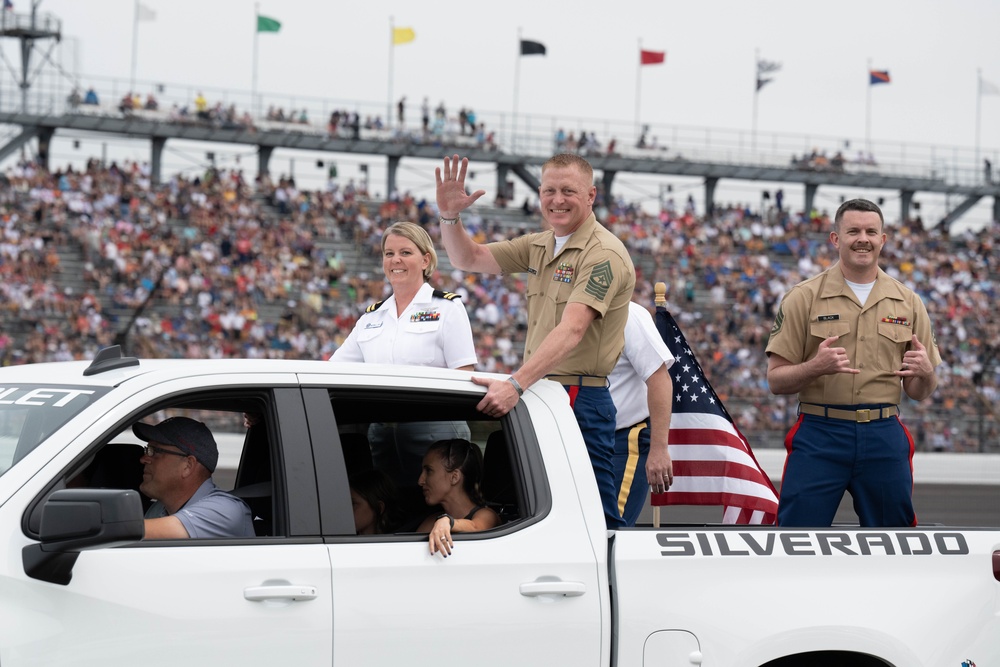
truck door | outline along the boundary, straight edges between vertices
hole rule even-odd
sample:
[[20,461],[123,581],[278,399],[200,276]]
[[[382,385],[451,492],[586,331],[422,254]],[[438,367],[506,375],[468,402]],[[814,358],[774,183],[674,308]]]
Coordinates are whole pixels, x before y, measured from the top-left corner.
[[[552,449],[543,456],[526,407],[521,403],[502,424],[514,455],[512,467],[518,477],[518,515],[510,522],[483,533],[456,534],[452,556],[430,555],[427,535],[404,531],[381,535],[353,535],[353,526],[327,524],[327,515],[351,516],[349,489],[320,484],[324,521],[333,573],[334,664],[390,665],[443,663],[508,666],[599,665],[602,659],[602,616],[607,588],[575,494],[573,477],[557,440],[559,433],[550,433]],[[472,434],[481,434],[502,425],[473,410],[482,393],[469,395],[469,382],[462,382],[463,393],[433,398],[424,380],[418,392],[397,392],[396,400],[411,406],[395,408],[386,392],[369,396],[353,390],[332,398],[339,419],[366,419],[365,413],[400,416],[432,418],[445,404],[450,418],[467,420]],[[305,397],[311,425],[333,418],[327,396],[314,401]],[[327,462],[317,453],[317,468],[340,465],[334,456]],[[331,421],[318,432],[336,433],[338,424]],[[425,506],[417,518],[433,512]],[[551,489],[562,488],[558,498]]]
[[0,661],[4,665],[159,665],[208,664],[248,666],[286,664],[327,666],[332,663],[330,573],[327,550],[320,537],[315,479],[312,471],[301,400],[297,389],[276,390],[273,416],[280,425],[271,433],[288,446],[275,471],[275,488],[281,491],[279,537],[144,541],[117,548],[100,548],[79,553],[69,583],[57,584],[27,576],[22,565],[22,548],[34,542],[20,527],[34,499],[43,497],[53,480],[64,474],[99,435],[85,432],[69,443],[52,443],[53,457],[23,488],[0,506],[0,527],[7,543],[0,567]]

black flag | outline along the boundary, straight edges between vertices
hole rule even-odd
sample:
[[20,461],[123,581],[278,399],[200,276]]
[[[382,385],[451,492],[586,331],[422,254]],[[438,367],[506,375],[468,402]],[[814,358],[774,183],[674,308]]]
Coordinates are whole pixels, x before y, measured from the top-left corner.
[[528,40],[521,40],[520,45],[520,51],[521,55],[546,55],[546,48],[542,43]]

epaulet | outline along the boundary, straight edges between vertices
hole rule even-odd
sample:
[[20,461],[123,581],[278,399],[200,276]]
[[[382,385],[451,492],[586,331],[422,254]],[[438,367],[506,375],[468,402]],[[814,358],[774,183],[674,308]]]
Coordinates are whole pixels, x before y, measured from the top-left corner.
[[371,313],[377,310],[384,302],[384,299],[379,301],[375,302],[368,307],[365,311],[365,313]]
[[460,299],[461,295],[457,293],[450,292],[446,292],[439,290],[433,290],[433,297],[446,299],[449,300]]

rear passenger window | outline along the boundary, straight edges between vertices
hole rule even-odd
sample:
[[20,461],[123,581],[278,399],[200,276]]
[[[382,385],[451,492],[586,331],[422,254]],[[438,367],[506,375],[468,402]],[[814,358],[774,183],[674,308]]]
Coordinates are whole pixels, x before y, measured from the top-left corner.
[[[337,422],[339,439],[352,492],[352,510],[376,514],[376,534],[413,533],[426,517],[440,513],[442,508],[429,502],[420,483],[423,461],[428,448],[437,441],[458,439],[470,441],[476,449],[481,462],[476,503],[492,508],[501,518],[501,527],[518,522],[529,515],[530,480],[522,473],[526,469],[524,452],[514,449],[517,442],[510,417],[501,420],[489,419],[474,408],[482,396],[456,396],[451,394],[415,396],[405,394],[369,393],[355,390],[349,393],[331,392],[331,400]],[[370,520],[355,514],[357,528],[370,527]]]

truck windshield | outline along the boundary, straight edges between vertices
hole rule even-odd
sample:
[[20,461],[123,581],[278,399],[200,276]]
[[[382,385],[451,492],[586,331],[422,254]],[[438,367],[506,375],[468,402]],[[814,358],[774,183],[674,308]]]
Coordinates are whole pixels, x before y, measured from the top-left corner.
[[0,386],[0,475],[5,473],[53,433],[94,401],[107,392],[107,388],[67,385],[24,384],[16,386]]

